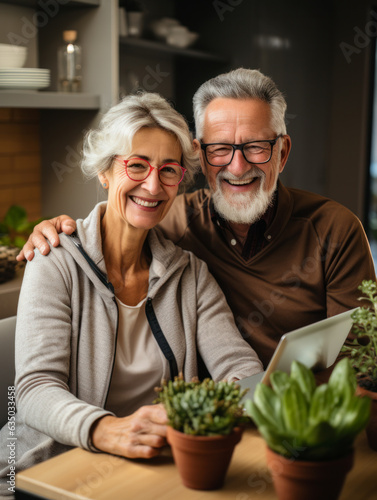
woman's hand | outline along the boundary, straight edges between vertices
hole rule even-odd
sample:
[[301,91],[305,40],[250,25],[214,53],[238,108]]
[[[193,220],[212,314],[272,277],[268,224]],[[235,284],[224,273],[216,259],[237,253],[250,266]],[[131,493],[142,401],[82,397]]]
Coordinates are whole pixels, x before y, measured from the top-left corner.
[[63,232],[69,235],[76,229],[76,222],[67,215],[62,215],[51,219],[43,221],[35,226],[33,231],[17,257],[18,262],[26,258],[30,262],[34,256],[34,249],[37,248],[42,255],[46,255],[50,252],[50,248],[47,243],[46,239],[55,247],[59,245],[59,238],[58,233]]
[[93,445],[98,449],[105,452],[129,458],[151,458],[159,454],[162,447],[166,445],[166,429],[167,417],[165,409],[161,404],[142,407],[132,414],[126,417],[120,418],[112,416],[106,416],[98,420],[93,427],[91,437]]

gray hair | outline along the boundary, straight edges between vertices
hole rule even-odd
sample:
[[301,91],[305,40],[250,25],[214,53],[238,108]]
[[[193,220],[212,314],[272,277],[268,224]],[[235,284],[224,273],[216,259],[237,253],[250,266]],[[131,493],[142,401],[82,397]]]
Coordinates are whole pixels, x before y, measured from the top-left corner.
[[159,128],[174,134],[177,138],[182,149],[182,165],[188,170],[180,186],[192,182],[199,165],[198,155],[194,152],[191,135],[187,124],[183,116],[179,113],[163,98],[158,93],[145,93],[125,96],[118,104],[114,106],[103,116],[97,129],[89,131],[84,140],[81,168],[85,176],[90,179],[95,177],[100,173],[104,173],[111,168],[116,155],[127,155],[131,150],[134,136],[143,127]]
[[282,93],[278,89],[272,79],[264,75],[259,70],[252,70],[243,68],[239,68],[211,79],[201,85],[195,94],[193,100],[196,134],[196,138],[200,140],[203,138],[204,118],[206,108],[213,99],[218,98],[249,99],[258,99],[269,104],[271,111],[271,126],[277,134],[286,134],[285,113],[287,105]]

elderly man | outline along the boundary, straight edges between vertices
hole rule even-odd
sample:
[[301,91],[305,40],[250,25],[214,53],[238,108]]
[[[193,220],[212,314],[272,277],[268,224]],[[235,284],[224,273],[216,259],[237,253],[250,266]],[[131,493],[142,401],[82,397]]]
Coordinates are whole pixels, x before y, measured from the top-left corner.
[[[161,226],[165,234],[184,249],[190,250],[206,262],[225,294],[241,333],[257,352],[266,366],[281,336],[287,332],[357,306],[358,286],[363,279],[375,279],[374,267],[368,243],[360,221],[347,209],[334,201],[309,192],[285,187],[278,179],[286,164],[291,146],[291,139],[286,132],[285,119],[286,102],[272,80],[258,71],[243,68],[216,77],[204,83],[194,95],[194,107],[196,134],[194,145],[200,156],[202,170],[210,188],[179,196]],[[55,228],[71,233],[74,222],[63,216],[40,224],[24,249],[25,255],[31,260],[35,244],[45,255],[49,250],[42,235],[47,237],[57,246],[58,240]]]

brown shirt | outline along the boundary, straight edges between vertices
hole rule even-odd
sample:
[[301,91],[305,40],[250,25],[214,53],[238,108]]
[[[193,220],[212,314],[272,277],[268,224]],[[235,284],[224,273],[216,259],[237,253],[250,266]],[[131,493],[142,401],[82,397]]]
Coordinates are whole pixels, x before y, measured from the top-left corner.
[[183,248],[191,251],[205,261],[223,290],[234,315],[236,323],[243,337],[250,343],[266,367],[281,336],[285,333],[360,305],[357,298],[361,293],[356,289],[363,279],[375,279],[374,266],[366,236],[360,221],[351,211],[336,202],[313,193],[284,187],[279,181],[278,200],[275,217],[265,230],[263,237],[266,243],[260,251],[248,259],[243,256],[243,248],[226,225],[217,224],[211,219],[210,194],[206,189],[178,197],[161,226],[167,236]]

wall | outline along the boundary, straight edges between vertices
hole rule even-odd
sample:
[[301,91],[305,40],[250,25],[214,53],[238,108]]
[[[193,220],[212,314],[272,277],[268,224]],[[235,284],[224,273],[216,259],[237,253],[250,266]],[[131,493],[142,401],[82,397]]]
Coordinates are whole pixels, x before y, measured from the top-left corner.
[[26,209],[29,220],[41,217],[41,166],[39,132],[39,111],[30,109],[18,109],[0,108],[0,220],[10,206],[16,204],[21,205]]
[[[368,0],[334,0],[337,15],[334,20],[333,29],[333,38],[331,102],[331,117],[329,135],[329,158],[326,182],[326,190],[334,198],[347,206],[365,221],[366,197],[369,164],[370,114],[372,107],[370,90],[372,81],[370,73],[371,67],[372,48],[371,37],[365,35],[370,18],[372,3]],[[377,20],[374,18],[374,29],[377,33]]]
[[[39,112],[35,110],[0,108],[0,220],[11,204],[19,204],[24,206],[28,213],[29,220],[41,217],[41,170],[39,124],[40,118]],[[30,19],[35,9],[5,4],[2,3],[0,21],[0,43],[12,43],[12,34],[22,32],[24,18]],[[27,38],[28,55],[25,67],[38,67],[37,46],[39,38],[35,35]]]

